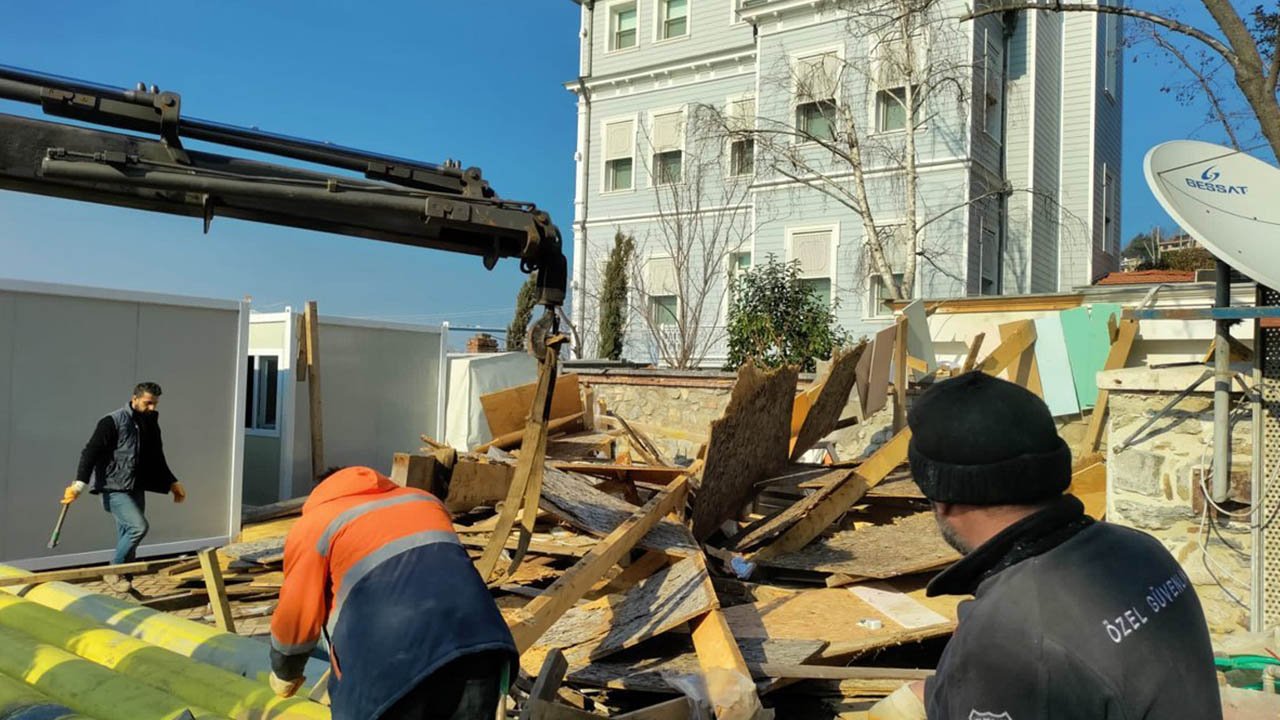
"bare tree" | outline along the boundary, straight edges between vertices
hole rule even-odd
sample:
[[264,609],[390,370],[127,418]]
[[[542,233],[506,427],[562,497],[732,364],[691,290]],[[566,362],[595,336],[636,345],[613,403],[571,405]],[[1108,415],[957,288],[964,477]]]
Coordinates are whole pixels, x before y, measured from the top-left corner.
[[[1217,26],[1212,30],[1201,29],[1172,17],[1121,5],[1015,0],[980,0],[973,11],[964,16],[965,20],[1011,11],[1042,10],[1057,12],[1089,12],[1124,16],[1142,20],[1160,29],[1164,49],[1177,48],[1173,37],[1191,38],[1224,61],[1231,74],[1235,88],[1257,122],[1258,129],[1276,157],[1280,157],[1280,72],[1280,10],[1259,6],[1243,17],[1228,0],[1201,0]],[[1206,97],[1211,103],[1218,102],[1214,111],[1220,121],[1230,126],[1227,115],[1221,108],[1221,95],[1215,92]],[[1175,58],[1195,75],[1200,65],[1190,61],[1185,52],[1178,48]],[[1207,80],[1213,73],[1201,70],[1198,75]],[[1233,142],[1239,142],[1230,131]]]
[[721,138],[689,130],[705,126],[704,108],[694,105],[685,112],[654,115],[651,125],[640,134],[640,155],[647,163],[657,217],[648,230],[637,238],[637,256],[632,265],[632,317],[648,337],[656,359],[673,368],[698,368],[710,352],[727,337],[720,317],[725,299],[731,255],[747,245],[750,229],[749,179],[732,171]]

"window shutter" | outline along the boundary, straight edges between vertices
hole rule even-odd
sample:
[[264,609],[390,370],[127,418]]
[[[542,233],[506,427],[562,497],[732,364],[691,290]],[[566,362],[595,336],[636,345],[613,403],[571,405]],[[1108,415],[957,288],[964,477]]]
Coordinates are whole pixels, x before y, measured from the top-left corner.
[[675,112],[653,116],[652,143],[654,152],[659,153],[683,149],[683,112]]
[[646,289],[648,295],[652,296],[671,295],[679,295],[674,260],[668,257],[655,257],[648,260],[646,269],[647,273],[646,281],[648,285]]
[[793,234],[791,244],[792,260],[799,260],[801,277],[808,278],[827,278],[831,276],[831,256],[832,234],[830,230],[799,232]]
[[797,82],[797,94],[801,102],[810,102],[836,99],[841,67],[841,61],[835,53],[824,53],[819,55],[798,59],[796,68]]
[[605,153],[605,160],[612,160],[632,157],[632,149],[633,121],[623,121],[610,124],[606,126]]

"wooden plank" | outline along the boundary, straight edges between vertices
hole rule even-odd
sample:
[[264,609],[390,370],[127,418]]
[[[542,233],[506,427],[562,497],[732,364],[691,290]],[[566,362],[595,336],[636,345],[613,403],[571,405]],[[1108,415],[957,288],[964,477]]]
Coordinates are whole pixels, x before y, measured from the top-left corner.
[[504,499],[509,491],[515,468],[509,464],[491,462],[474,456],[461,456],[453,467],[444,501],[447,509],[453,514],[467,512],[481,506],[496,506],[497,502]]
[[176,575],[198,569],[200,568],[200,562],[198,557],[189,559],[180,559],[179,561],[160,569],[158,574],[165,577],[172,577]]
[[126,575],[134,575],[150,573],[186,560],[186,558],[145,561],[115,565],[107,565],[44,571],[14,577],[0,577],[0,586],[32,585],[47,582],[85,580],[95,580],[107,574]]
[[426,455],[402,453],[394,453],[389,480],[402,487],[424,490],[437,496],[441,494],[445,484],[437,479],[437,469],[439,465],[435,457]]
[[[516,447],[523,440],[523,431],[514,431],[495,438],[488,442],[474,448],[474,452],[482,453],[490,448],[509,449]],[[548,434],[553,433],[568,432],[577,430],[584,413],[579,412],[571,415],[553,419],[547,422]]]
[[871,349],[871,358],[868,370],[868,383],[865,400],[862,405],[861,419],[865,420],[881,410],[886,405],[891,377],[892,361],[897,343],[898,324],[894,323],[876,333]]
[[609,412],[608,417],[619,425],[629,439],[631,448],[637,452],[647,464],[657,466],[667,466],[671,464],[662,454],[658,448],[648,437],[619,415]]
[[534,701],[552,702],[556,696],[558,690],[568,669],[568,663],[560,649],[553,649],[546,656],[529,694],[529,701],[519,716],[520,720],[531,720],[536,717],[542,717],[534,714]]
[[926,679],[934,674],[935,670],[881,667],[859,667],[812,665],[808,664],[789,665],[774,663],[749,665],[754,676],[771,678],[836,680],[859,679],[885,679],[896,680],[903,683]]
[[589,385],[582,385],[583,430],[586,432],[594,432],[596,428],[596,413],[597,409],[595,399],[595,391],[593,386]]
[[521,720],[538,720],[600,720],[601,716],[567,705],[554,702],[550,700],[536,699],[527,700],[524,712],[520,715]]
[[216,548],[207,548],[198,553],[205,582],[205,586],[208,593],[215,621],[218,628],[226,632],[235,633],[234,621],[216,554]]
[[638,583],[660,571],[672,562],[672,558],[663,553],[655,551],[648,551],[640,558],[629,564],[617,575],[611,579],[592,594],[600,596],[628,591]]
[[[926,312],[933,314],[1000,313],[1056,311],[1077,307],[1083,302],[1083,295],[1079,293],[1072,294],[1052,294],[1021,296],[979,296],[926,302]],[[889,307],[896,311],[902,310],[910,301],[898,300],[889,302]]]
[[707,685],[708,693],[714,716],[718,719],[740,719],[748,720],[757,716],[761,706],[750,672],[722,611],[717,608],[691,622],[691,637],[702,673]]
[[324,462],[323,427],[323,409],[319,369],[320,355],[318,310],[316,300],[308,300],[305,307],[304,318],[304,329],[309,406],[310,423],[311,468],[313,482],[317,482],[326,469]]
[[253,524],[288,516],[299,515],[309,495],[260,506],[243,506],[241,514],[242,525]]
[[897,330],[895,339],[893,369],[893,413],[892,428],[895,433],[900,431],[906,427],[906,395],[909,375],[907,363],[908,355],[908,318],[904,315],[896,319]]
[[[633,690],[655,693],[682,694],[667,681],[668,677],[699,674],[701,670],[689,637],[670,633],[639,647],[577,669],[571,669],[568,678],[570,682],[589,686]],[[775,639],[738,636],[735,641],[748,669],[763,664],[799,665],[816,658],[826,643],[820,640]]]
[[[1116,339],[1111,347],[1103,369],[1110,370],[1122,368],[1126,366],[1139,329],[1139,321],[1131,319],[1123,319],[1118,323]],[[1100,388],[1085,436],[1076,454],[1086,455],[1094,452],[1098,449],[1104,422],[1108,413],[1109,390]]]
[[[491,435],[495,438],[513,433],[519,437],[531,417],[530,411],[538,394],[539,381],[482,395],[480,401]],[[579,385],[579,375],[570,373],[555,378],[548,421],[583,413]],[[583,428],[580,423],[577,429]]]
[[1107,505],[1107,472],[1105,463],[1100,462],[1088,466],[1073,473],[1071,483],[1067,491],[1081,500],[1085,506],[1085,513],[1091,517],[1100,520],[1105,517]]
[[690,720],[695,717],[695,710],[690,699],[686,697],[680,697],[637,710],[613,716],[615,720]]
[[857,365],[868,348],[865,341],[852,348],[837,349],[833,356],[828,372],[810,392],[815,392],[808,410],[798,431],[793,433],[795,439],[791,452],[791,460],[794,461],[817,442],[833,431],[855,386]]
[[985,332],[979,332],[972,340],[969,347],[968,352],[961,368],[962,373],[970,372],[974,367],[976,363],[978,354],[985,338]]
[[960,555],[943,540],[931,511],[907,516],[889,524],[871,525],[853,530],[844,530],[811,542],[797,550],[758,558],[758,562],[766,566],[825,573],[837,573],[866,578],[889,578],[944,567],[960,559]]
[[878,484],[902,463],[906,461],[911,433],[910,428],[904,428],[859,466],[856,473],[848,477],[810,509],[808,513],[779,538],[753,555],[753,559],[758,562],[787,553],[797,551],[819,536],[822,532],[848,510],[872,487]]
[[722,416],[712,423],[704,468],[698,481],[692,506],[692,528],[694,536],[701,540],[716,532],[724,521],[734,516],[755,493],[755,485],[785,465],[788,455],[790,412],[796,388],[797,371],[790,367],[762,372],[749,360],[740,369],[728,404]]
[[[1007,367],[1007,379],[1030,390],[1042,399],[1044,394],[1042,389],[1038,364],[1036,362],[1034,344],[1026,349],[1009,363]],[[1023,320],[1000,324],[998,329],[1001,342],[1006,341],[1021,329],[1028,326],[1035,327],[1032,320]]]
[[664,486],[683,474],[687,474],[687,468],[676,466],[656,466],[557,461],[553,460],[551,466],[562,471],[630,482],[638,482]]
[[[487,582],[493,577],[500,557],[530,489],[536,484],[535,492],[540,492],[547,432],[547,424],[556,380],[558,347],[548,347],[539,369],[539,377],[527,416],[530,420],[525,427],[521,453],[497,524],[487,547],[476,565],[479,574]],[[534,521],[535,502],[527,512],[529,525]],[[521,553],[519,546],[515,552]]]
[[521,653],[530,647],[615,564],[628,552],[667,514],[683,506],[686,499],[689,483],[686,475],[674,482],[666,489],[658,493],[607,536],[545,591],[522,609],[511,628],[518,649]]
[[808,514],[841,486],[856,471],[851,468],[839,468],[823,474],[818,480],[821,484],[817,490],[803,497],[784,510],[749,527],[744,532],[733,538],[731,549],[737,552],[747,551],[778,536]]
[[[635,512],[636,507],[597,489],[584,477],[559,471],[548,465],[545,472],[540,507],[548,513],[588,533],[601,537],[608,535]],[[662,519],[639,543],[640,548],[673,554],[686,555],[699,552],[698,544],[684,525],[669,519]]]
[[998,375],[1028,349],[1034,346],[1037,338],[1035,325],[1028,320],[1022,324],[1007,337],[1003,337],[1000,345],[995,348],[983,361],[976,366],[978,370],[991,375]]

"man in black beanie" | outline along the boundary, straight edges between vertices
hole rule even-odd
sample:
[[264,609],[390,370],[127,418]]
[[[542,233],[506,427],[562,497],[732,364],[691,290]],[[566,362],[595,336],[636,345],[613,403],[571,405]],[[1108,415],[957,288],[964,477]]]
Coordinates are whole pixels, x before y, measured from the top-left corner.
[[974,595],[959,606],[959,623],[932,678],[901,688],[871,711],[872,720],[994,720],[1136,718],[1221,719],[1222,711],[1208,629],[1196,593],[1178,563],[1156,539],[1138,531],[1090,519],[1077,498],[1065,493],[1071,478],[1071,457],[1044,402],[1023,387],[977,372],[937,384],[922,395],[909,414],[909,459],[914,479],[930,502],[943,537],[965,557],[930,581],[928,595]]

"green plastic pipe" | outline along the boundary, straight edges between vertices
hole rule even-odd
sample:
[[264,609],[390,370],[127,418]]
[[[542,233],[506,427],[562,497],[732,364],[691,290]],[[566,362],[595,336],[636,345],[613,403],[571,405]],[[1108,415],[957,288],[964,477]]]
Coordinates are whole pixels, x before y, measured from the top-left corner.
[[157,689],[55,647],[38,642],[26,634],[0,626],[0,672],[23,682],[67,707],[100,720],[228,720],[205,709],[192,706]]
[[236,720],[331,720],[328,708],[301,698],[284,700],[278,697],[267,685],[197,661],[78,617],[63,613],[11,595],[0,594],[0,627],[28,635],[34,640],[61,649],[155,688],[174,697]]
[[[0,590],[23,597],[46,607],[90,620],[159,647],[264,683],[270,671],[269,646],[261,641],[223,632],[213,627],[108,596],[93,593],[83,587],[63,582],[49,582],[33,586],[0,586]],[[311,658],[303,671],[308,679],[308,687],[317,682],[329,668],[327,662]],[[28,571],[0,564],[0,578],[30,575]]]
[[40,720],[92,720],[62,705],[18,680],[0,674],[0,720],[23,720],[23,718],[40,718]]

